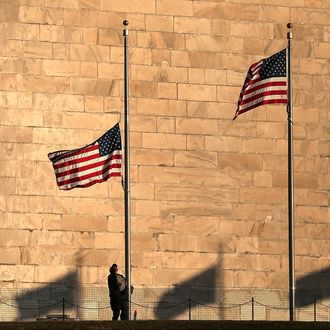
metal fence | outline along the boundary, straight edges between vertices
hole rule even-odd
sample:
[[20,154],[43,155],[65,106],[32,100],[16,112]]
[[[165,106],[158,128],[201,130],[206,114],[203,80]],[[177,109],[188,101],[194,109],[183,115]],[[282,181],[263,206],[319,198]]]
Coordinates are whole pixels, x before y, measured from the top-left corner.
[[[132,313],[132,318],[143,319],[156,319],[160,314],[162,319],[173,319],[173,310],[180,308],[181,312],[175,315],[175,319],[198,320],[289,320],[289,309],[285,307],[270,306],[257,301],[252,296],[251,300],[241,304],[232,305],[210,304],[204,304],[189,297],[186,300],[177,302],[163,302],[161,307],[157,302],[141,303],[131,301]],[[69,320],[109,320],[112,316],[111,309],[108,303],[104,305],[97,301],[84,300],[80,301],[71,301],[64,298],[51,302],[46,302],[42,300],[28,300],[20,301],[4,300],[0,301],[0,321],[25,320],[45,320],[50,319]],[[300,321],[330,321],[330,306],[316,301],[312,305],[296,308],[296,318]]]
[[[261,294],[247,298],[245,294],[239,294],[238,290],[236,297],[241,303],[233,303],[234,295],[230,298],[208,302],[215,298],[209,299],[205,296],[200,295],[199,299],[194,296],[173,295],[167,300],[161,299],[164,297],[163,290],[159,292],[155,291],[146,293],[138,288],[131,298],[132,319],[136,318],[141,320],[160,319],[205,320],[289,320],[289,309],[286,301],[276,305],[269,303],[270,299],[266,299],[268,304],[261,300]],[[14,296],[10,295],[14,292],[7,292],[0,291],[0,321],[45,320],[49,319],[66,320],[110,320],[112,316],[107,289],[86,291],[70,290],[68,294],[60,296],[60,290],[52,288],[43,298],[39,292],[26,290]],[[315,300],[311,303],[296,308],[296,319],[300,321],[330,321],[330,303]],[[246,301],[241,301],[244,296]],[[222,297],[226,296],[222,292]]]

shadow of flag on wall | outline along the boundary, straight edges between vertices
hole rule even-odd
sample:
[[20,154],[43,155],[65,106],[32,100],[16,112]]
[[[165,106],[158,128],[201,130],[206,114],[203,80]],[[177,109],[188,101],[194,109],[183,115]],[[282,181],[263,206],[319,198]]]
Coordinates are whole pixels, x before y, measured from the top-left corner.
[[313,304],[314,300],[318,301],[324,299],[330,298],[330,266],[320,271],[311,273],[296,280],[296,306],[301,307]]

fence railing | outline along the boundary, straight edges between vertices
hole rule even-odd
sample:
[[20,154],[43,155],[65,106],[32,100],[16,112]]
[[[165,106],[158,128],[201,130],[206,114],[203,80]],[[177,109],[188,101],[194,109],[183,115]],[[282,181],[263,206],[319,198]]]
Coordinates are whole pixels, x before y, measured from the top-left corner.
[[[139,319],[167,319],[208,320],[219,320],[223,319],[230,320],[289,320],[289,308],[264,304],[253,297],[249,300],[243,303],[226,305],[218,303],[206,304],[190,297],[186,299],[181,301],[169,302],[161,302],[156,301],[143,303],[131,301],[132,316]],[[47,319],[68,320],[102,320],[111,319],[112,313],[109,303],[82,299],[78,300],[71,300],[63,297],[53,301],[46,302],[38,299],[24,300],[0,300],[0,321],[25,320],[37,320],[39,321]],[[330,321],[330,305],[325,304],[314,299],[314,303],[296,308],[296,319],[300,321]]]

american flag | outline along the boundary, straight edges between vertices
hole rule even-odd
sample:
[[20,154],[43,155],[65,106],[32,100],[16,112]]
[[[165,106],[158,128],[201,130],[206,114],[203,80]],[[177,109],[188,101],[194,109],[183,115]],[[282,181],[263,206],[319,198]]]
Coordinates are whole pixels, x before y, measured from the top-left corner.
[[69,190],[78,187],[87,187],[105,181],[112,176],[121,176],[121,167],[122,153],[121,136],[119,123],[118,123],[96,141],[84,147],[73,150],[58,151],[47,154],[49,158],[52,162],[56,177],[58,187],[62,190]]
[[238,100],[238,106],[233,121],[239,115],[261,105],[278,103],[283,104],[287,104],[286,71],[286,49],[285,49],[269,57],[251,65],[249,69]]

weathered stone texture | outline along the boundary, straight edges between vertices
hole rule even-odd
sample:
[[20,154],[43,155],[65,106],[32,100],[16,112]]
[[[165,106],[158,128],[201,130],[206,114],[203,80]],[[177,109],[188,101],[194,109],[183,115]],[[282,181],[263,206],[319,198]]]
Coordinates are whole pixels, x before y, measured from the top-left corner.
[[[217,276],[212,285],[229,289],[288,289],[287,198],[287,128],[285,106],[263,106],[242,115],[232,122],[238,98],[249,65],[286,47],[286,22],[293,21],[293,73],[295,200],[297,270],[300,277],[329,267],[329,221],[330,157],[329,134],[330,107],[329,86],[330,22],[328,1],[236,0],[222,1],[160,0],[46,1],[0,1],[0,221],[0,282],[12,285],[37,286],[42,283],[55,282],[73,272],[78,283],[89,285],[105,285],[109,264],[116,262],[124,273],[124,197],[120,177],[85,189],[57,190],[53,169],[46,155],[51,151],[77,148],[94,141],[119,120],[123,127],[123,54],[122,19],[129,19],[129,48],[132,208],[132,278],[135,286],[166,287],[183,282],[207,269],[216,268]],[[196,280],[197,285],[210,285],[208,278]]]

